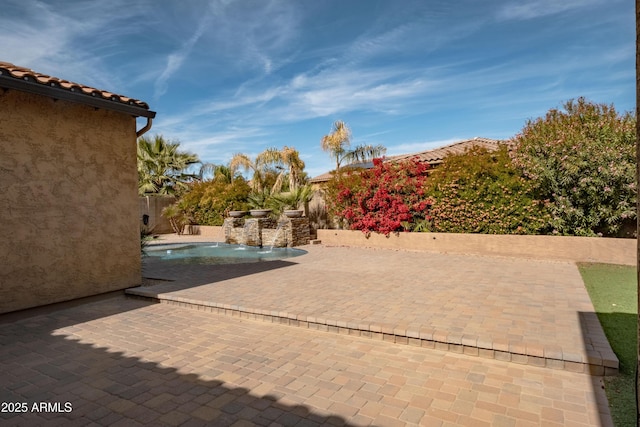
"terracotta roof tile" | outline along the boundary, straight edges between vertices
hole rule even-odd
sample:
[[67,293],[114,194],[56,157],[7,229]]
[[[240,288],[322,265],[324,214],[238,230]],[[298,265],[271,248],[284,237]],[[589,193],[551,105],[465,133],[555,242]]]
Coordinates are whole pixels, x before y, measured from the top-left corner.
[[[343,166],[342,169],[353,169],[357,168],[364,169],[371,169],[373,166],[373,161],[367,162],[359,162]],[[320,183],[328,181],[333,177],[334,171],[330,171],[310,179],[309,180],[310,183]]]
[[482,147],[492,151],[497,149],[500,144],[506,142],[504,141],[477,137],[472,139],[460,141],[455,143],[434,149],[416,153],[398,155],[386,157],[385,161],[394,162],[414,158],[422,162],[426,162],[432,165],[441,163],[446,155],[457,154],[461,154],[473,147]]
[[310,183],[320,183],[329,181],[332,178],[333,174],[332,172],[327,172],[310,179],[309,180]]
[[11,63],[0,61],[0,75],[7,75],[17,79],[36,82],[40,84],[55,88],[60,88],[71,92],[82,93],[95,97],[148,110],[149,108],[148,104],[142,101],[95,88],[36,72],[28,68],[17,66]]

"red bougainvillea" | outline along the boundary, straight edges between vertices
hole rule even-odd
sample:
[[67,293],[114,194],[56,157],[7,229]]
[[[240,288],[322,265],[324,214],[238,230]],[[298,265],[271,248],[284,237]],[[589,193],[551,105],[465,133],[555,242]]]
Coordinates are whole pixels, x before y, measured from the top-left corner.
[[376,232],[388,235],[393,232],[414,230],[425,227],[430,218],[428,214],[432,201],[425,195],[426,171],[428,165],[412,160],[394,164],[375,159],[373,168],[366,170],[352,170],[338,174],[328,183],[326,201],[330,214],[345,222],[347,227],[354,230],[361,230],[367,234]]

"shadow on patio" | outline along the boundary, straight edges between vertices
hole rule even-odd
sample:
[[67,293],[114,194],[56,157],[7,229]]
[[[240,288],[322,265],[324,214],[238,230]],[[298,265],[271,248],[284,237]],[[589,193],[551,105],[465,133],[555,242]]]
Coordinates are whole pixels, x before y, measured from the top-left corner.
[[[348,425],[343,418],[329,414],[318,415],[303,405],[287,404],[277,401],[284,396],[274,393],[261,396],[253,395],[250,388],[235,387],[218,380],[202,379],[219,375],[221,371],[203,366],[199,371],[199,375],[182,372],[166,365],[183,366],[180,362],[165,362],[165,366],[133,355],[160,354],[164,351],[160,341],[155,348],[148,348],[148,336],[141,339],[147,343],[146,348],[136,348],[136,339],[131,338],[129,329],[120,331],[110,333],[111,345],[103,346],[102,336],[111,316],[125,312],[133,313],[132,323],[141,321],[135,314],[138,309],[148,306],[148,303],[119,297],[96,302],[0,324],[0,375],[3,379],[0,394],[2,402],[26,403],[28,413],[0,413],[3,425],[83,425],[92,421],[100,425],[183,425],[231,425],[238,421],[243,420],[260,425],[268,425],[274,422],[284,425],[316,425],[321,424]],[[39,402],[58,403],[64,411],[66,401],[71,403],[71,412],[45,413],[31,412],[32,405]],[[81,339],[73,335],[75,329],[82,330]],[[123,347],[131,350],[119,351]]]
[[143,260],[142,277],[157,284],[179,282],[182,289],[251,275],[277,269],[289,267],[297,264],[295,261],[279,260],[233,264],[204,265],[192,264],[183,264],[165,261]]
[[[596,400],[600,416],[601,421],[600,425],[605,426],[611,422],[611,413],[608,400],[604,388],[604,378],[600,375],[615,375],[621,367],[611,365],[617,365],[618,358],[611,348],[602,329],[598,316],[595,312],[577,312],[580,321],[582,338],[587,357],[594,357],[599,360],[599,363],[604,365],[590,377],[593,394]],[[603,363],[603,359],[607,359]]]

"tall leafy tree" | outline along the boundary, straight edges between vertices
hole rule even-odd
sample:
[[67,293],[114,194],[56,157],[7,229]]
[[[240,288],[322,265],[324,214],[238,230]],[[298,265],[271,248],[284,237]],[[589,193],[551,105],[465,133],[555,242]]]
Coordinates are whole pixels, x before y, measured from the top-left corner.
[[137,161],[139,184],[139,194],[158,194],[173,195],[181,188],[185,188],[187,183],[198,178],[195,174],[188,173],[187,170],[190,166],[199,162],[197,155],[179,150],[180,143],[165,140],[162,135],[156,135],[152,138],[142,136],[137,143]]
[[614,236],[621,231],[621,227],[634,222],[636,217],[636,194],[635,171],[636,167],[635,138],[636,117],[630,113],[619,114],[612,105],[598,104],[581,98],[564,103],[563,109],[551,109],[544,117],[529,121],[519,135],[514,138],[514,160],[535,184],[534,190],[538,200],[550,200],[551,226],[555,233],[566,235],[605,235]]
[[336,161],[336,173],[344,162],[349,163],[362,162],[367,161],[385,154],[386,148],[381,145],[361,145],[351,148],[351,142],[352,134],[345,122],[339,120],[334,122],[330,133],[322,137],[321,142],[321,148],[328,153]]

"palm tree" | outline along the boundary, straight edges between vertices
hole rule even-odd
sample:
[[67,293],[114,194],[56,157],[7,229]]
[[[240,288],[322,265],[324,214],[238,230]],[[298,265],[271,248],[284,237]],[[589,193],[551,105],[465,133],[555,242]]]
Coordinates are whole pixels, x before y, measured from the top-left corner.
[[303,172],[306,164],[302,160],[298,151],[292,147],[285,146],[281,151],[283,163],[288,167],[289,183],[289,190],[293,191],[297,189],[299,185],[303,183]]
[[303,183],[303,172],[305,165],[301,159],[298,151],[293,148],[285,146],[280,150],[273,148],[269,148],[258,154],[253,162],[246,154],[240,153],[234,155],[230,162],[229,167],[234,173],[239,168],[252,172],[251,186],[254,192],[262,192],[267,182],[271,181],[269,177],[273,178],[274,166],[276,170],[276,177],[271,189],[267,192],[274,194],[281,191],[284,179],[288,175],[290,189],[295,190],[299,185]]
[[187,182],[197,179],[197,175],[185,172],[190,166],[199,162],[197,155],[179,150],[180,142],[167,142],[162,135],[156,135],[152,138],[142,137],[137,140],[137,162],[139,182],[139,194],[175,194],[177,189],[186,187]]
[[273,148],[269,148],[259,154],[256,160],[257,163],[265,166],[274,165],[281,170],[272,192],[280,192],[282,185],[282,181],[287,173],[288,174],[289,184],[289,190],[293,192],[302,182],[303,172],[305,164],[300,157],[299,153],[295,148],[285,146],[280,150]]
[[229,164],[229,168],[234,176],[239,167],[243,169],[247,172],[252,171],[253,175],[250,183],[251,187],[254,192],[262,192],[264,185],[264,175],[261,167],[256,158],[256,161],[252,161],[246,154],[240,153],[236,153],[232,158]]
[[221,165],[210,163],[203,163],[199,171],[199,181],[205,181],[205,177],[209,174],[213,175],[212,176],[211,181],[231,183],[236,176],[236,172],[232,170],[229,166]]
[[351,136],[351,131],[343,121],[339,120],[333,123],[332,132],[321,139],[321,148],[325,151],[329,152],[330,156],[336,160],[336,173],[344,160],[348,163],[363,162],[384,155],[386,148],[381,145],[374,146],[372,145],[358,145],[352,149],[350,148]]

